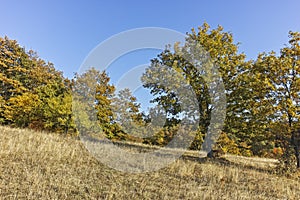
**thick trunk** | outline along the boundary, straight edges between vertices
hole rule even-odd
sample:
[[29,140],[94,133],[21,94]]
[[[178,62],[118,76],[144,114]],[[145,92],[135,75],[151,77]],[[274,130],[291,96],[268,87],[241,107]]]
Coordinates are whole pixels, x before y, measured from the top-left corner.
[[292,146],[293,144],[294,150],[294,151],[297,163],[297,168],[300,168],[300,130],[295,130],[297,131],[292,131],[291,142]]
[[300,156],[299,147],[297,146],[294,147],[295,153],[297,164],[297,168],[300,168]]

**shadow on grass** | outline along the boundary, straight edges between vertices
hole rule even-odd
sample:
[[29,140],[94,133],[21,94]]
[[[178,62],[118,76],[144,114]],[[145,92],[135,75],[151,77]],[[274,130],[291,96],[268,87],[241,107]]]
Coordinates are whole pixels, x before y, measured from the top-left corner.
[[274,173],[274,169],[272,168],[266,169],[256,166],[252,166],[240,163],[235,163],[237,162],[230,161],[223,157],[213,158],[203,157],[199,157],[188,155],[185,155],[181,156],[182,161],[183,160],[187,160],[202,163],[209,163],[216,164],[220,166],[236,167],[241,169],[245,169],[254,170],[260,172],[272,174]]

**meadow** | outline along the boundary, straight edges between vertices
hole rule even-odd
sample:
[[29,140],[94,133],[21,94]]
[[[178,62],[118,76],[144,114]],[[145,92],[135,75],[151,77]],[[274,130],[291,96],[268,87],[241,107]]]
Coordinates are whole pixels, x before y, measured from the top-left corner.
[[0,127],[0,199],[267,199],[300,199],[300,180],[294,177],[281,176],[274,173],[273,169],[276,165],[276,160],[260,158],[248,158],[229,155],[215,159],[201,158],[197,157],[197,152],[188,152],[177,161],[158,171],[145,173],[126,173],[109,168],[91,155],[80,141],[73,138],[51,133],[35,132],[31,130]]

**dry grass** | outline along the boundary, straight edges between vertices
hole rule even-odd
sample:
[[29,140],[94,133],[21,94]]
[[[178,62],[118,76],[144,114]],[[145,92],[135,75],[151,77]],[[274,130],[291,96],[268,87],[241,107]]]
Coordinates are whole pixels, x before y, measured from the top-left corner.
[[229,161],[222,160],[218,161],[206,160],[205,159],[196,161],[185,159],[178,160],[166,168],[151,173],[133,174],[120,172],[109,168],[99,162],[89,154],[80,142],[70,138],[65,138],[52,134],[41,133],[23,130],[0,127],[0,199],[269,199],[300,199],[300,181],[281,177],[265,172],[263,168],[271,168],[275,161],[243,158],[231,156],[225,156]]

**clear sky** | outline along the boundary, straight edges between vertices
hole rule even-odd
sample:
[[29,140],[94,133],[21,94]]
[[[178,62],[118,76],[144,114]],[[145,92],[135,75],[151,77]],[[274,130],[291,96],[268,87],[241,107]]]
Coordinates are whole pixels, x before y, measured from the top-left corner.
[[236,42],[241,42],[240,51],[245,52],[248,58],[255,58],[258,52],[274,50],[278,51],[288,42],[288,30],[300,31],[300,0],[246,0],[242,1],[234,0],[221,0],[217,1],[209,0],[138,0],[117,1],[113,0],[77,1],[62,1],[54,0],[44,1],[38,0],[34,1],[30,0],[25,1],[19,0],[0,0],[0,16],[1,20],[0,37],[6,35],[12,39],[16,39],[24,47],[37,51],[40,57],[55,64],[56,68],[64,72],[65,76],[72,77],[90,51],[101,42],[113,35],[129,29],[143,27],[161,27],[173,29],[184,33],[189,32],[192,27],[197,27],[207,22],[215,29],[219,23],[225,30],[233,33]]

